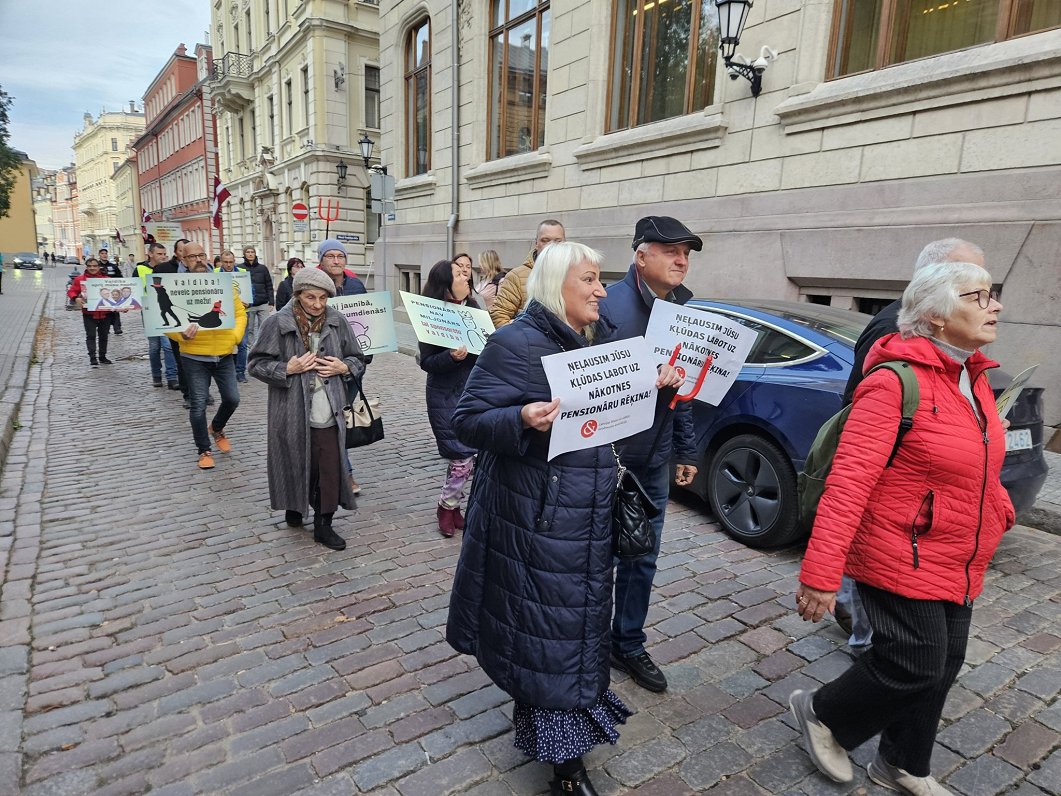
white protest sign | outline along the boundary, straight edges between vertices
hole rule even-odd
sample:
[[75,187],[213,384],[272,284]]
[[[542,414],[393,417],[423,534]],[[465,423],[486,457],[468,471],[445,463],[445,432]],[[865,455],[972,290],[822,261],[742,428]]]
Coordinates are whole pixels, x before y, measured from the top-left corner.
[[680,393],[688,395],[709,354],[713,359],[711,368],[695,398],[717,407],[735,381],[757,337],[757,332],[726,316],[657,299],[653,305],[645,336],[651,349],[653,362],[668,363],[675,347],[679,342],[682,347],[675,365],[685,372],[686,382]]
[[397,335],[392,307],[392,296],[389,290],[328,298],[328,305],[337,309],[342,313],[351,327],[363,353],[367,355],[398,351]]
[[245,306],[249,306],[253,300],[253,287],[250,272],[240,269],[235,269],[230,272],[219,270],[218,273],[230,273],[233,278],[233,282],[240,296],[241,300]]
[[141,310],[143,301],[142,286],[140,278],[97,278],[85,279],[82,283],[82,297],[85,301],[84,309],[92,311],[116,311]]
[[178,332],[195,322],[203,329],[231,329],[235,327],[234,295],[232,274],[220,272],[203,272],[205,273],[149,274],[147,287],[144,292],[144,327],[146,336],[159,336],[169,332]]
[[657,374],[653,357],[644,337],[635,337],[611,343],[543,357],[541,361],[554,398],[560,398],[559,413],[552,426],[548,456],[550,460],[559,454],[613,442],[649,428],[652,424],[656,403],[657,392],[655,385]]
[[488,312],[464,305],[438,300],[401,291],[400,294],[414,332],[420,342],[447,348],[456,349],[466,345],[469,354],[479,354],[483,350],[487,337],[495,330]]

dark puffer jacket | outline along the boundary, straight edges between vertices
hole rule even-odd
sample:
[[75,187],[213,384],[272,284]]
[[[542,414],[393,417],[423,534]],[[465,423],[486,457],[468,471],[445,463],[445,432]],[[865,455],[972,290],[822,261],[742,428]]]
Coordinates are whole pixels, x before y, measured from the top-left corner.
[[450,349],[423,343],[419,343],[419,366],[427,373],[426,388],[426,398],[429,421],[436,440],[440,456],[451,460],[468,458],[475,455],[475,450],[463,444],[457,437],[452,424],[453,414],[477,359],[475,355],[470,354],[459,362],[451,356]]
[[260,260],[256,260],[252,263],[245,259],[238,267],[250,273],[253,293],[252,306],[259,306],[267,304],[274,305],[274,288],[272,278],[268,269]]
[[[673,392],[661,391],[658,397],[653,426],[624,440],[617,447],[624,464],[639,473],[646,473],[661,467],[669,468],[672,457],[679,464],[699,466],[700,460],[696,447],[691,402],[681,402],[673,412],[667,408]],[[639,278],[635,266],[631,265],[625,278],[607,288],[607,296],[600,303],[601,316],[616,326],[615,339],[620,340],[645,335],[651,313],[652,303],[657,299]],[[682,285],[670,293],[669,301],[683,305],[694,295]]]
[[552,709],[591,708],[608,686],[612,584],[611,517],[616,475],[615,461],[609,445],[567,453],[546,461],[550,434],[523,428],[520,412],[524,404],[552,399],[540,358],[587,345],[587,341],[535,301],[524,314],[492,335],[473,370],[452,420],[459,439],[480,452],[450,604],[446,638],[457,651],[474,655],[488,677],[520,703]]

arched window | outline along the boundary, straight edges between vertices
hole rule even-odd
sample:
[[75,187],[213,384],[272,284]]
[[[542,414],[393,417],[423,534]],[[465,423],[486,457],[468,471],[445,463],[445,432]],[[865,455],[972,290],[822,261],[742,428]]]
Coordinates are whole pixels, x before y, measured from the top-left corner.
[[431,124],[430,120],[431,60],[430,21],[426,17],[409,30],[405,47],[406,143],[405,171],[408,177],[426,173],[430,170],[430,146]]

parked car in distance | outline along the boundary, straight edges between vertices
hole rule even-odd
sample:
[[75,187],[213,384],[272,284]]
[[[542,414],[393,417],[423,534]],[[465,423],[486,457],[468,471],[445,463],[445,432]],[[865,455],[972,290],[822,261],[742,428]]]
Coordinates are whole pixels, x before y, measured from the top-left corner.
[[25,252],[13,255],[12,264],[14,269],[24,269],[43,270],[44,264],[43,259],[36,254]]
[[[686,306],[725,315],[757,331],[759,335],[734,385],[717,408],[696,400],[692,402],[697,448],[703,452],[698,475],[689,489],[708,502],[727,534],[751,547],[774,547],[798,541],[810,532],[799,523],[795,475],[802,470],[807,454],[821,425],[842,407],[842,395],[854,360],[853,345],[872,316],[809,303],[766,300],[724,302],[693,298]],[[1047,468],[1043,452],[1042,388],[1025,388],[1010,413],[1006,455],[1001,478],[1018,512],[1031,507],[1046,478]],[[988,372],[996,396],[1010,383],[1011,377],[997,368]]]
[[80,265],[80,259],[74,256],[66,256],[64,260],[63,259],[64,264]]

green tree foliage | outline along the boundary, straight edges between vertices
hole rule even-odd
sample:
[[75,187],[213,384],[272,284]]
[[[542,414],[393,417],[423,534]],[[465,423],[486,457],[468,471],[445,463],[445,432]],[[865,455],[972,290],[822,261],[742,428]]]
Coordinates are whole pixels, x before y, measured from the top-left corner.
[[12,100],[0,86],[0,218],[6,217],[10,209],[10,194],[15,185],[21,165],[21,157],[8,145],[9,133],[9,118],[8,111],[11,106]]

